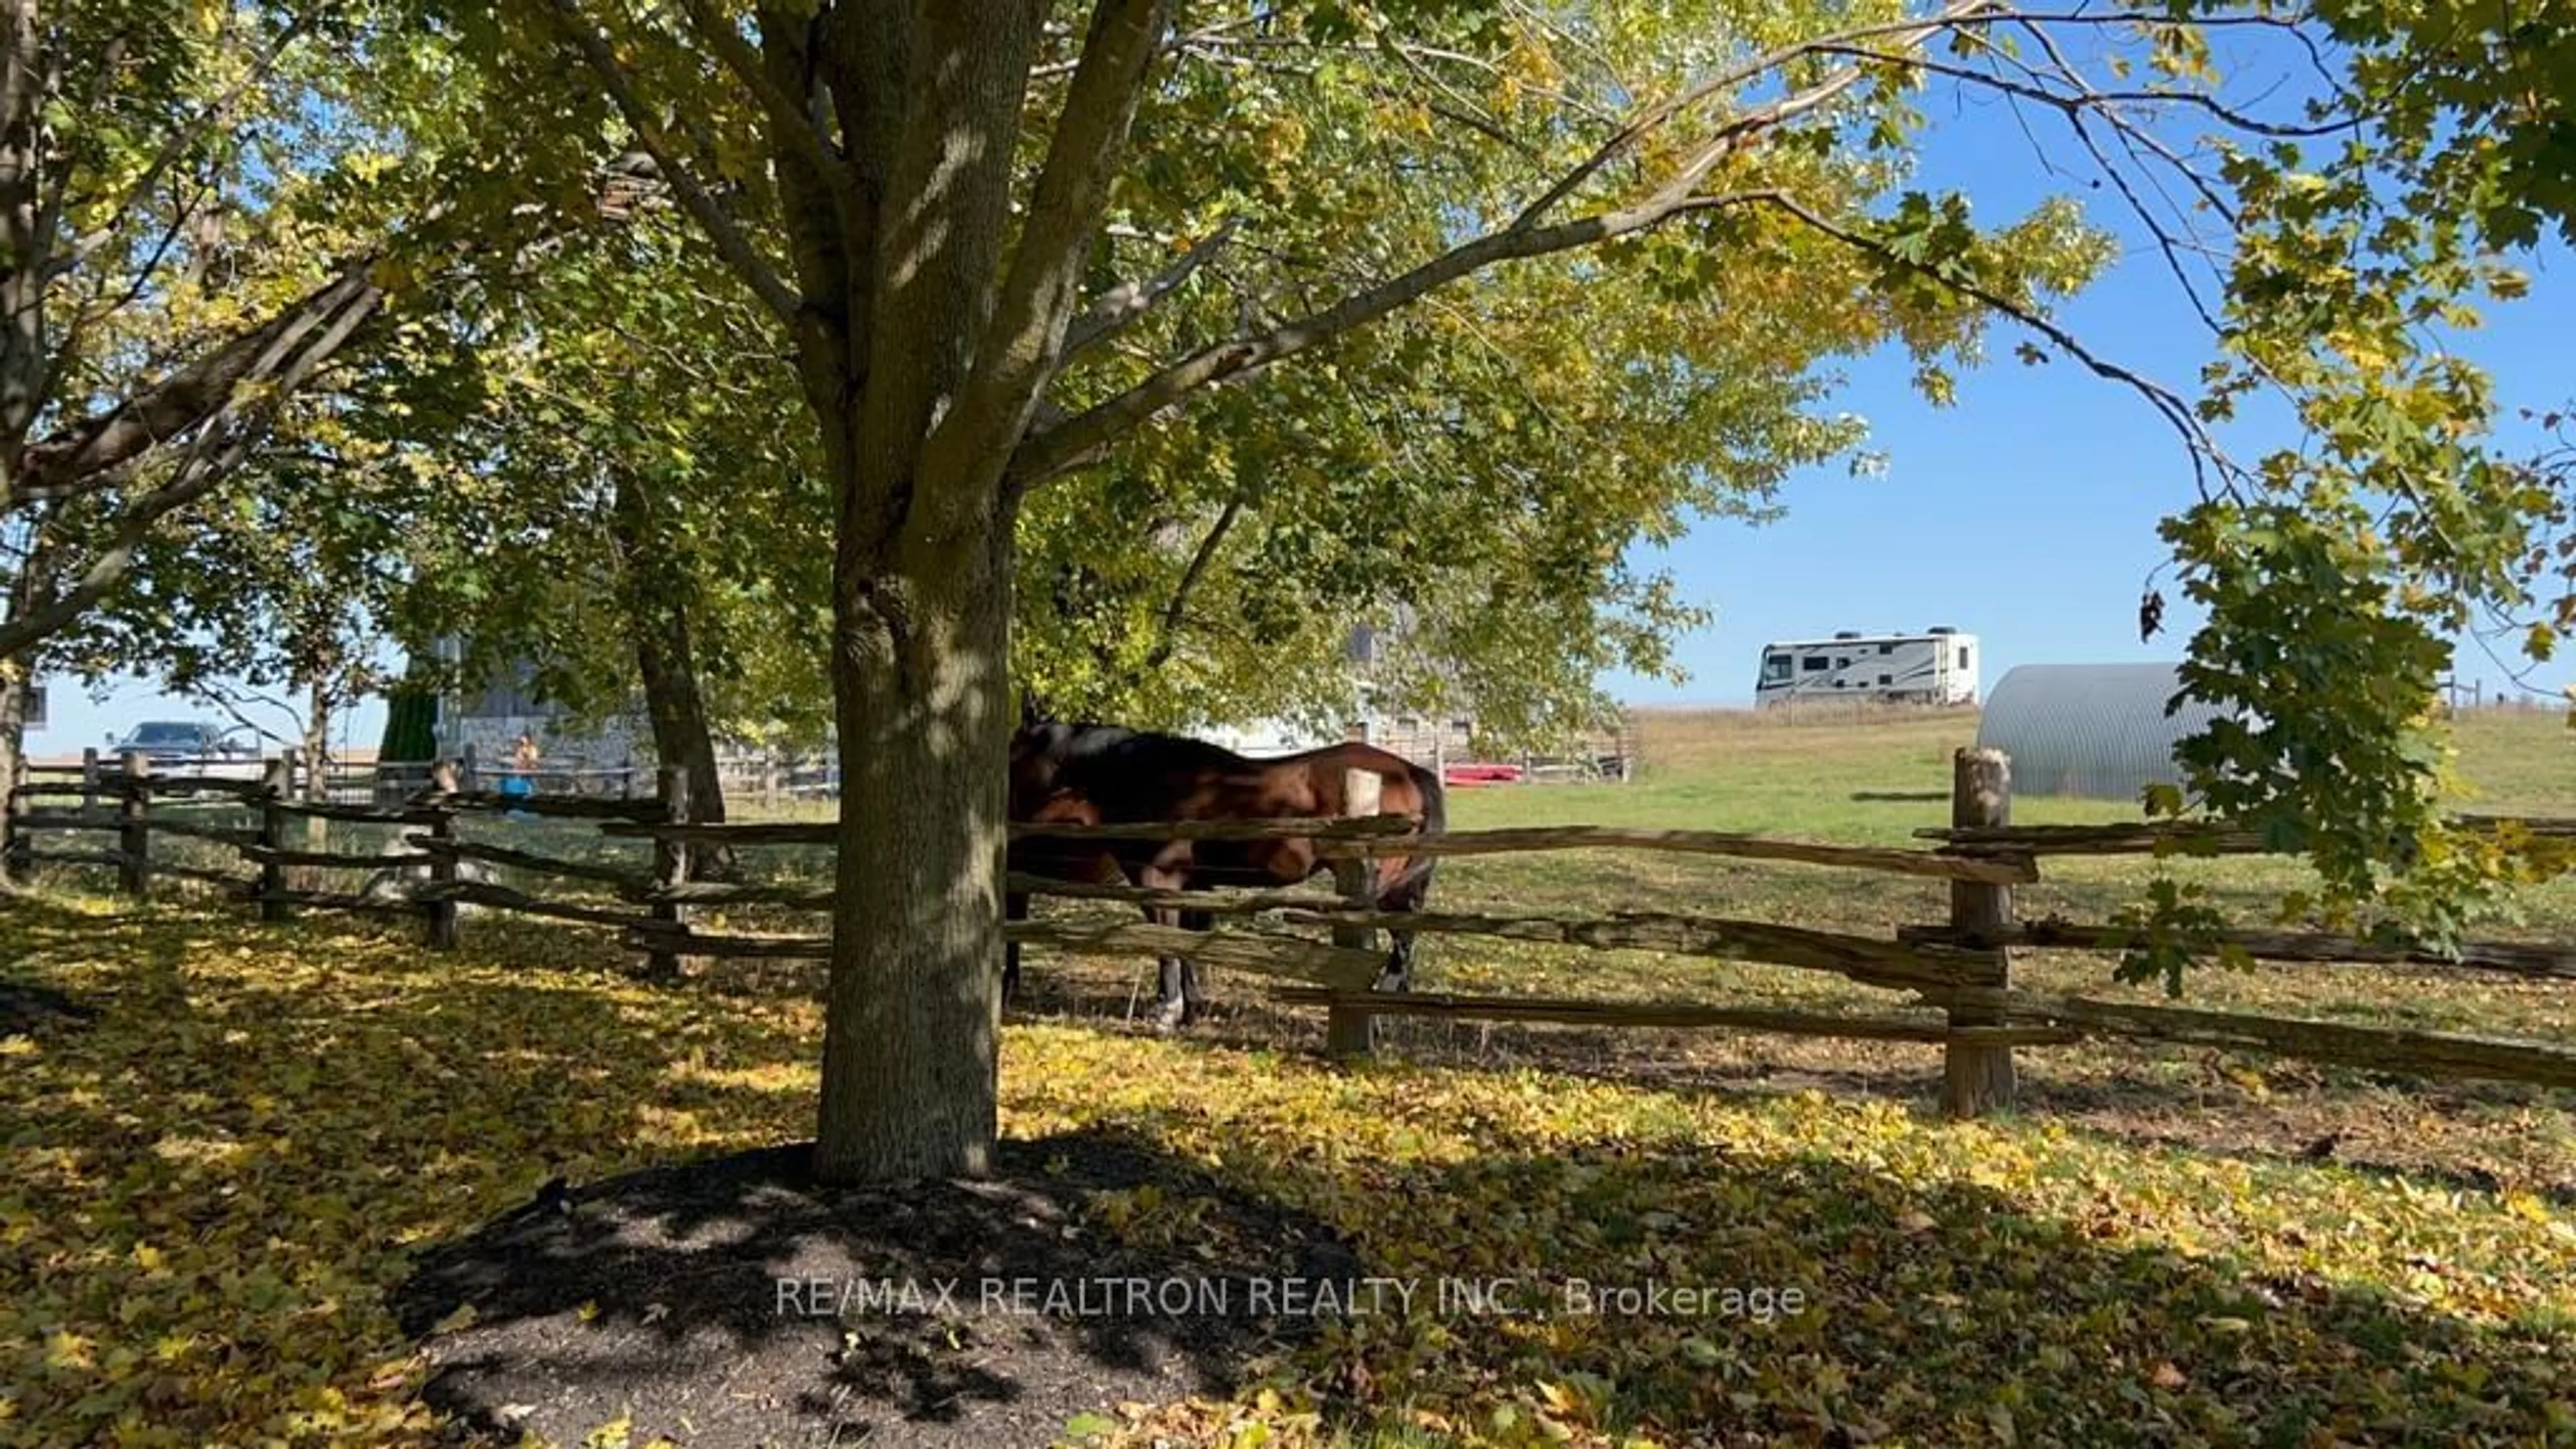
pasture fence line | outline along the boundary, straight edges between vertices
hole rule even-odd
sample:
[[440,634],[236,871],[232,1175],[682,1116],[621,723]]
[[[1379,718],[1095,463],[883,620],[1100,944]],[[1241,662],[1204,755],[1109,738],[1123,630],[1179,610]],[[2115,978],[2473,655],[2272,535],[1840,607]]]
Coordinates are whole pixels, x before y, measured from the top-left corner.
[[[1928,847],[1849,845],[1722,832],[1565,826],[1423,833],[1352,780],[1341,817],[1235,821],[1008,824],[1010,840],[1303,842],[1334,871],[1334,891],[1216,887],[1171,891],[1014,872],[1002,882],[1007,892],[1274,923],[1281,931],[1049,920],[1006,921],[1004,939],[1072,956],[1172,956],[1274,980],[1270,1000],[1326,1010],[1325,1051],[1338,1060],[1370,1055],[1385,1017],[1554,1023],[1603,1028],[1699,1028],[1942,1045],[1944,1110],[1969,1118],[2015,1103],[2018,1049],[2114,1037],[2279,1055],[2449,1079],[2476,1078],[2576,1088],[2576,1050],[2568,1046],[2029,991],[2013,979],[2017,950],[2118,951],[2143,943],[2127,927],[2017,918],[2014,888],[2040,880],[2042,860],[2063,855],[2244,853],[2261,839],[2223,824],[2013,826],[2010,760],[1999,751],[1963,749],[1954,754],[1949,825],[1914,832]],[[468,905],[613,929],[655,979],[677,978],[685,959],[828,959],[831,937],[701,928],[697,912],[743,905],[828,913],[830,889],[690,877],[698,847],[830,846],[839,824],[690,821],[686,776],[663,769],[650,797],[485,791],[459,761],[439,763],[423,788],[396,803],[355,804],[297,798],[285,760],[254,781],[162,772],[132,755],[111,770],[93,758],[70,780],[38,767],[9,788],[5,853],[15,865],[113,866],[121,890],[143,896],[161,875],[213,882],[278,921],[299,909],[363,910],[419,917],[429,947],[454,950]],[[1947,919],[1873,934],[1663,911],[1568,914],[1382,910],[1368,895],[1371,860],[1601,849],[1751,859],[1943,881],[1950,891]],[[1747,961],[1832,975],[1899,997],[1886,1012],[1805,1011],[1688,1000],[1628,1001],[1380,990],[1381,932],[1400,932]],[[2260,960],[2393,964],[2576,981],[2576,946],[2476,942],[2449,956],[2397,943],[2278,931],[2229,933],[2225,939]],[[492,813],[577,822],[599,840],[648,846],[645,866],[579,860],[459,836],[460,821]],[[289,847],[294,820],[370,822],[402,830],[400,856]],[[156,834],[230,848],[253,874],[152,858]],[[494,867],[593,886],[582,900],[499,884]],[[2476,817],[2473,828],[2576,835],[2576,821]],[[113,849],[39,849],[49,832],[113,834]],[[324,890],[289,875],[371,871],[362,891]],[[257,815],[255,830],[201,819],[208,800]],[[79,809],[24,808],[30,801],[77,796]]]

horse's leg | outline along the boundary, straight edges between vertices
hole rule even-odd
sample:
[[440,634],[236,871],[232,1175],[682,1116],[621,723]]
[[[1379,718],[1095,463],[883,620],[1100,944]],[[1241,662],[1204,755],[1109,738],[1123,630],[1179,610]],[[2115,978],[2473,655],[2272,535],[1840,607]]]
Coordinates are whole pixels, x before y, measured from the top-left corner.
[[[1167,1033],[1188,1022],[1196,990],[1190,961],[1183,957],[1163,954],[1158,957],[1161,999],[1157,1014],[1157,1030]],[[1136,872],[1135,883],[1144,889],[1170,891],[1181,889],[1186,879],[1184,872],[1167,865],[1159,858]],[[1157,925],[1180,926],[1183,914],[1169,906],[1148,905],[1143,908],[1149,921]]]
[[[1002,1004],[1007,1010],[1014,1002],[1018,992],[1020,973],[1020,943],[1006,938],[1005,957],[1001,987]],[[1005,924],[1023,922],[1029,918],[1029,896],[1021,893],[1005,893]]]
[[[1194,962],[1181,958],[1179,965],[1179,990],[1182,1006],[1181,1020],[1185,1024],[1196,1021],[1204,1015],[1203,985],[1201,972]],[[1202,910],[1182,910],[1177,913],[1178,924],[1184,930],[1207,932],[1214,928],[1214,913]],[[1203,884],[1186,888],[1204,889]]]
[[[1390,929],[1390,954],[1374,989],[1383,991],[1410,992],[1416,932]],[[1378,899],[1378,909],[1392,912],[1417,913],[1423,909],[1431,882],[1431,870],[1426,868],[1422,873],[1398,884]],[[1411,862],[1405,862],[1399,869],[1409,868]]]

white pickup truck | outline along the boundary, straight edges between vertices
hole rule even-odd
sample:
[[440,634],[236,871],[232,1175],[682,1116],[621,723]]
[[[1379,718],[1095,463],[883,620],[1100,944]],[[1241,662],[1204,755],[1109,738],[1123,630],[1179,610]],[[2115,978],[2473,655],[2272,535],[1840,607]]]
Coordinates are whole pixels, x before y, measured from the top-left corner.
[[204,775],[225,778],[259,779],[264,764],[257,745],[240,740],[238,731],[225,731],[209,723],[188,721],[149,721],[139,724],[121,740],[111,736],[101,759],[111,762],[129,751],[143,754],[155,773]]

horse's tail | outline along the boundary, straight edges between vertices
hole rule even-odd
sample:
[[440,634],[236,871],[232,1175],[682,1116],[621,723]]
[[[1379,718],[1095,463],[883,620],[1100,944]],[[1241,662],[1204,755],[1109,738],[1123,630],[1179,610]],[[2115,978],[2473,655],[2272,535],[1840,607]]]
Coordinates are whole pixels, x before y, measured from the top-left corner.
[[[1378,893],[1380,901],[1401,901],[1404,909],[1417,909],[1426,896],[1438,859],[1436,855],[1427,854],[1410,858],[1402,872]],[[1419,833],[1426,836],[1442,834],[1446,829],[1444,787],[1438,771],[1407,762],[1408,773],[1422,800],[1422,820]]]

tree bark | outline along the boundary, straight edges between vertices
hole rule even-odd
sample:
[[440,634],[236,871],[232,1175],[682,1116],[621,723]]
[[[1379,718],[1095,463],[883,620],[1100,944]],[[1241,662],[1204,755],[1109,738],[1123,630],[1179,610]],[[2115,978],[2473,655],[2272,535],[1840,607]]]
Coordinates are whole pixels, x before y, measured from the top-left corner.
[[[44,651],[31,647],[16,656],[0,652],[0,818],[23,806],[5,793],[15,783],[19,762],[23,758],[25,725],[35,671]],[[7,576],[5,596],[0,596],[0,620],[20,618],[33,600],[48,590],[54,554],[43,518],[30,519],[24,532],[25,554],[16,570]],[[10,861],[0,852],[0,889],[14,888]]]
[[[1011,511],[1001,498],[1001,473],[1024,430],[1007,390],[974,387],[975,347],[993,322],[1011,210],[1012,157],[1042,5],[836,8],[826,77],[852,144],[849,197],[816,197],[791,184],[798,267],[811,304],[797,320],[801,373],[836,498],[833,666],[841,782],[835,911],[814,1171],[828,1182],[984,1175],[995,1139],[1007,780]],[[1022,236],[1021,257],[1033,265],[1066,239]],[[881,198],[907,199],[879,216]]]
[[[1037,0],[974,7],[847,1],[808,17],[764,5],[758,66],[711,28],[719,58],[759,94],[770,120],[796,286],[788,287],[701,187],[673,183],[720,250],[789,327],[835,500],[833,672],[841,779],[833,937],[814,1172],[830,1182],[985,1174],[997,1129],[997,1066],[1010,699],[1007,671],[1013,506],[1002,482],[1060,354],[1122,142],[1166,15],[1166,0],[1100,0],[1045,163],[1015,225],[1012,164],[1046,5]],[[605,38],[579,23],[574,43],[648,148],[661,129]],[[802,130],[836,117],[839,150]]]
[[308,802],[323,803],[330,799],[330,764],[329,733],[331,724],[332,696],[328,683],[329,666],[317,667],[307,682],[307,705],[301,739],[302,756],[309,766],[304,793]]
[[[0,825],[25,806],[8,793],[18,781],[18,768],[24,749],[24,728],[29,688],[26,669],[16,661],[0,658]],[[0,847],[0,894],[15,890],[20,883],[15,877],[10,852]],[[0,827],[0,843],[9,839],[9,831]]]
[[903,571],[856,580],[841,595],[834,664],[842,772],[833,958],[828,991],[816,1171],[829,1181],[984,1174],[997,1128],[997,1069],[1008,741],[1012,726],[1006,668],[1010,617],[1007,529],[918,552]]
[[[664,607],[648,607],[635,618],[638,671],[642,680],[657,760],[687,776],[690,820],[700,823],[722,823],[726,819],[715,747],[690,646],[685,607],[675,600]],[[691,855],[689,879],[731,880],[736,868],[732,851],[723,845],[707,845]]]
[[[699,823],[721,823],[726,819],[720,773],[693,646],[688,607],[690,581],[654,525],[653,509],[641,483],[620,469],[611,510],[626,596],[625,600],[657,760],[662,767],[681,769],[688,778],[689,819]],[[690,854],[690,879],[730,880],[736,867],[731,850],[721,845],[706,845]]]

